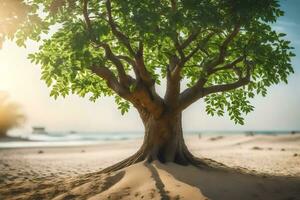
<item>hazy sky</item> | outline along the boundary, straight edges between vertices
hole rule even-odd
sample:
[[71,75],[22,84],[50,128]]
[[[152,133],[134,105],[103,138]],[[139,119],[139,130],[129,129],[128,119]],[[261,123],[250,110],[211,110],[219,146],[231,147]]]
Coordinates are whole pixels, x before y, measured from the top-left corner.
[[[40,67],[30,63],[27,59],[28,53],[37,50],[37,45],[33,43],[29,43],[27,49],[17,47],[13,42],[5,42],[0,52],[0,91],[7,91],[10,95],[12,100],[19,102],[22,106],[28,118],[27,122],[23,128],[29,131],[31,127],[36,125],[45,126],[50,130],[55,131],[67,131],[71,130],[86,131],[121,131],[144,130],[137,112],[132,108],[129,113],[122,116],[118,110],[112,98],[106,98],[100,99],[95,103],[89,102],[87,98],[82,98],[71,95],[64,99],[61,97],[56,100],[49,97],[49,91],[44,82],[40,80],[41,72]],[[282,1],[282,7],[286,14],[273,26],[276,30],[288,33],[287,37],[295,48],[295,52],[297,56],[293,59],[293,65],[296,73],[290,76],[288,85],[282,84],[270,87],[267,97],[256,97],[253,103],[255,110],[246,117],[244,126],[236,125],[226,117],[211,117],[206,115],[203,103],[203,101],[199,101],[186,110],[183,115],[183,125],[185,130],[291,130],[300,129],[300,43],[300,16],[299,12],[300,6],[300,1],[296,0]]]

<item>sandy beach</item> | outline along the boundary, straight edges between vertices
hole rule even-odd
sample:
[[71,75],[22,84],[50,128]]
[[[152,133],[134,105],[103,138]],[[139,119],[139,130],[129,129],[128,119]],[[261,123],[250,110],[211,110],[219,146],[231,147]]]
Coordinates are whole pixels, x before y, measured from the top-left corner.
[[300,199],[300,134],[290,135],[256,135],[252,136],[240,135],[216,136],[186,136],[186,142],[189,148],[194,155],[214,160],[227,166],[231,170],[209,169],[200,169],[190,166],[182,166],[170,163],[163,165],[157,162],[151,163],[140,163],[110,174],[99,174],[100,170],[125,158],[134,153],[140,146],[142,140],[125,140],[106,142],[102,144],[85,146],[61,147],[47,147],[0,149],[0,199],[288,199],[292,200]]

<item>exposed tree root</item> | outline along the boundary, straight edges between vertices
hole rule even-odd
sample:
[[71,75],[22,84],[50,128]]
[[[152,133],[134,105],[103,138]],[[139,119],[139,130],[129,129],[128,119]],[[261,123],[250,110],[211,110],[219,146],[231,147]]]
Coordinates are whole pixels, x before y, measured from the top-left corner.
[[107,173],[116,171],[124,168],[134,164],[140,162],[145,159],[145,154],[143,150],[141,149],[136,152],[136,153],[129,157],[117,163],[102,170],[101,173]]
[[[183,149],[175,155],[174,160],[173,162],[180,165],[192,165],[199,168],[212,168],[226,169],[230,168],[223,164],[208,158],[200,158],[196,157],[189,151],[185,145],[184,145]],[[125,168],[131,165],[144,161],[150,163],[153,161],[157,160],[162,163],[165,163],[165,161],[161,159],[163,157],[159,155],[156,155],[150,152],[150,153],[140,148],[136,153],[129,157],[117,163],[102,170],[100,173],[107,173],[117,171],[121,169]]]

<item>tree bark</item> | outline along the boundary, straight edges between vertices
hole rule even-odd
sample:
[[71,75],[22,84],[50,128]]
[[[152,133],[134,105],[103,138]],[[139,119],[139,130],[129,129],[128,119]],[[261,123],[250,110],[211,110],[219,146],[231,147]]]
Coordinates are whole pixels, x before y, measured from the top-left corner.
[[198,166],[205,165],[207,164],[200,159],[196,158],[190,153],[185,144],[183,136],[182,127],[182,122],[181,113],[174,114],[173,112],[164,114],[159,118],[155,118],[154,116],[140,113],[144,124],[145,129],[145,133],[143,143],[139,150],[135,154],[124,160],[118,163],[103,170],[103,172],[109,172],[118,170],[136,163],[142,161],[151,162],[157,160],[162,163],[173,162],[182,165],[186,165],[190,164]]
[[169,114],[164,114],[160,119],[156,119],[151,116],[144,121],[145,131],[145,135],[143,144],[142,148],[143,147],[147,153],[147,161],[158,160],[163,163],[168,162],[175,162],[179,164],[186,164],[188,163],[186,159],[183,154],[184,140],[182,130],[181,117],[181,113],[179,114],[167,113]]

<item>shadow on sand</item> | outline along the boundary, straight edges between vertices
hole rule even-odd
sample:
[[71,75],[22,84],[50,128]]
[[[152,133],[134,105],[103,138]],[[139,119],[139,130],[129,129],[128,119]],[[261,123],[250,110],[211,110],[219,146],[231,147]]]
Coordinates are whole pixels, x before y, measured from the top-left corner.
[[[201,193],[208,198],[214,200],[291,200],[300,200],[300,177],[285,177],[273,176],[259,175],[240,172],[234,169],[201,169],[191,166],[182,166],[171,163],[164,165],[159,163],[155,165],[159,171],[164,170],[175,179],[188,185],[198,188]],[[155,181],[160,180],[158,175]],[[160,183],[159,185],[164,183]]]
[[155,185],[158,190],[159,193],[161,197],[161,200],[169,200],[170,198],[167,194],[164,188],[165,188],[165,186],[160,177],[158,172],[154,166],[150,164],[144,164],[144,166],[148,168],[150,170],[151,174],[151,176],[155,182]]

